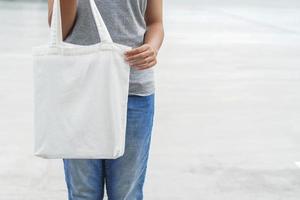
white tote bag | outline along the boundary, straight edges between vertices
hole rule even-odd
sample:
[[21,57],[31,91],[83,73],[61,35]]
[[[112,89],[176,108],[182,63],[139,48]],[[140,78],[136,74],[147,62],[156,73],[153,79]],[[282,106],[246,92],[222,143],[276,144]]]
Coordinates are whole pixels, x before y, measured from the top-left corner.
[[62,35],[60,1],[56,0],[54,2],[49,45],[33,47],[33,65],[34,107],[34,155],[43,158],[61,158],[114,159],[120,157],[124,154],[128,95],[130,67],[124,59],[123,53],[131,47],[113,42],[96,5],[94,0],[90,0],[90,3],[101,42],[97,44],[87,46],[74,44],[63,42]]

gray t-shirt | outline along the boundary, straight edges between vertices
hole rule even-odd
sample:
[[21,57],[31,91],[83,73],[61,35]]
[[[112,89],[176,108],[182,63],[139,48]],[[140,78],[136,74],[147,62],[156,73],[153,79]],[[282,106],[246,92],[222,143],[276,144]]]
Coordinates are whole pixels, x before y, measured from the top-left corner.
[[[146,10],[147,0],[95,0],[97,6],[105,23],[113,41],[122,44],[133,47],[137,47],[143,44],[144,36],[146,29],[146,24],[144,19],[144,15]],[[89,45],[101,42],[101,39],[98,35],[96,26],[90,6],[89,0],[78,0],[77,18],[73,28],[65,41],[65,42],[82,45]],[[130,75],[129,94],[133,94],[143,96],[152,94],[155,90],[154,77],[154,69],[153,67],[142,70],[135,69],[134,67],[130,67]]]

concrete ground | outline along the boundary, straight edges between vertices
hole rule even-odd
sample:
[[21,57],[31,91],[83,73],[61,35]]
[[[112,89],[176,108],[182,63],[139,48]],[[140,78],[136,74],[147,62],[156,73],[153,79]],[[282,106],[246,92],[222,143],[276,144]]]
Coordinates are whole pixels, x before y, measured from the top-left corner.
[[[145,200],[298,200],[300,196],[300,169],[296,162],[300,160],[300,7],[300,2],[294,0],[234,1],[212,1],[197,0],[191,1],[165,0],[165,24],[166,38],[159,55],[159,63],[156,67],[156,109],[152,143],[145,187]],[[46,42],[48,31],[46,21],[46,3],[19,3],[8,1],[0,1],[0,17],[1,21],[0,34],[0,135],[0,200],[66,200],[67,196],[61,160],[45,160],[32,156],[32,82],[31,47]]]

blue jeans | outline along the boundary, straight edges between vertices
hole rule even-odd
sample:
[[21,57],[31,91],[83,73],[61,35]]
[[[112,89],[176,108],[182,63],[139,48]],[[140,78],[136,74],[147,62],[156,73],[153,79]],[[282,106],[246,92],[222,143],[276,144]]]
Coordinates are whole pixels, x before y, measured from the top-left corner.
[[116,159],[63,159],[64,167],[65,179],[68,191],[68,200],[102,200],[104,195],[104,182],[109,200],[143,200],[143,186],[145,178],[150,144],[154,113],[154,94],[146,96],[130,95],[129,94],[128,99],[127,118],[126,133],[125,152],[123,156]]

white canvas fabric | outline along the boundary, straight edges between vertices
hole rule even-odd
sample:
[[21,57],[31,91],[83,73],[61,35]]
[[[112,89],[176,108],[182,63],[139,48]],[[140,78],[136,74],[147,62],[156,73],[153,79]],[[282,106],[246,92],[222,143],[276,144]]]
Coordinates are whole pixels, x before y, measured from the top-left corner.
[[125,62],[123,52],[132,48],[132,47],[113,42],[94,0],[90,0],[90,3],[101,42],[99,43],[87,46],[67,43],[62,40],[62,34],[60,4],[60,0],[55,0],[54,2],[49,45],[33,47],[34,101],[34,155],[44,158],[81,158],[114,159],[120,157],[124,154],[128,95],[129,84],[130,66]]

